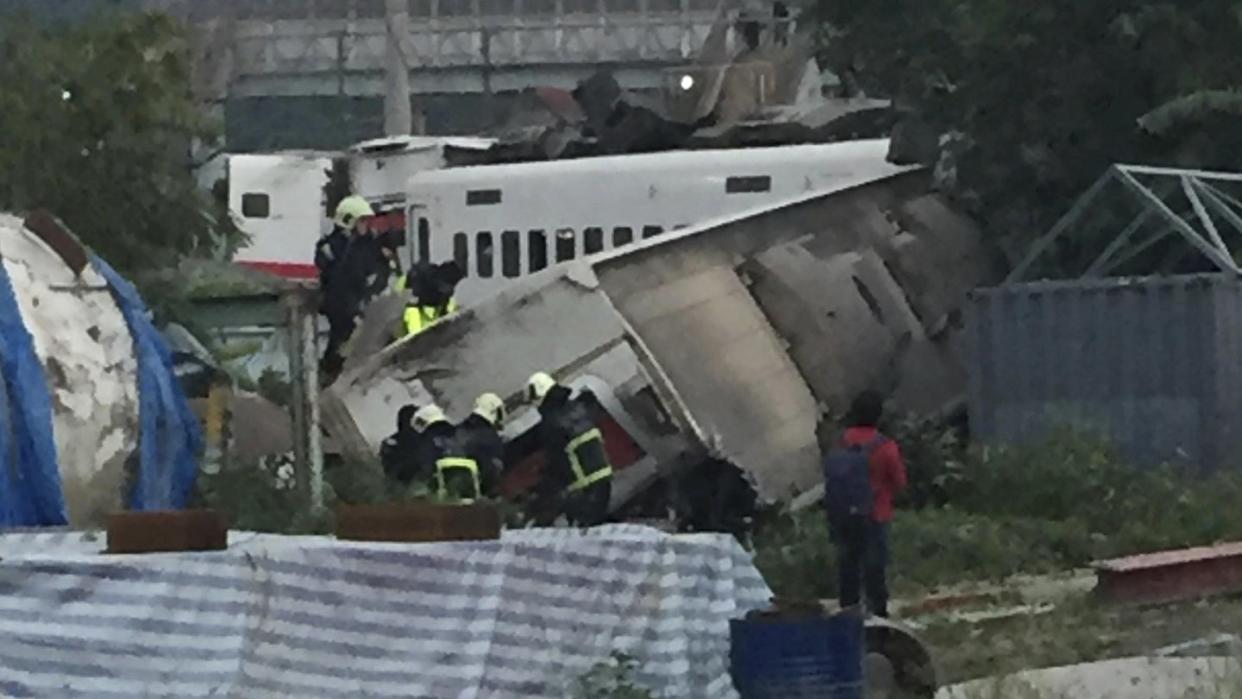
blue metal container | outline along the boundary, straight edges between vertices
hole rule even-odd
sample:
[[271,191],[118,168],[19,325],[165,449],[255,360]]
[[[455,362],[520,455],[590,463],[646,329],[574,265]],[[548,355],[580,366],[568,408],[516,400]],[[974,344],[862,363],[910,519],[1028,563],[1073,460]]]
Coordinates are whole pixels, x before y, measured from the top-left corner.
[[864,695],[864,628],[862,616],[855,614],[841,614],[827,618],[789,618],[761,617],[731,621],[731,670],[734,684],[743,699],[862,699]]

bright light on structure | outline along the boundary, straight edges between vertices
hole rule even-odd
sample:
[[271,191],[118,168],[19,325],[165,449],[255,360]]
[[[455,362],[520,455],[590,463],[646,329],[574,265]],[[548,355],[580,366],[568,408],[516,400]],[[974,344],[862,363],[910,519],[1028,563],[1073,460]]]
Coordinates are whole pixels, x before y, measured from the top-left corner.
[[684,91],[689,91],[695,86],[695,80],[693,76],[687,74],[682,76],[680,79],[680,88]]

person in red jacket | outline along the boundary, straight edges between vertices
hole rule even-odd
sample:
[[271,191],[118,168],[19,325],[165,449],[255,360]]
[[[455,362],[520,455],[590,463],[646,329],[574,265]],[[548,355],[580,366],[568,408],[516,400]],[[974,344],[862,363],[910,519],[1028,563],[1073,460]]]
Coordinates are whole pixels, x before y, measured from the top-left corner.
[[833,538],[836,545],[839,580],[839,600],[842,608],[856,607],[860,600],[860,587],[865,588],[869,612],[881,617],[888,617],[887,567],[889,552],[889,530],[894,510],[893,503],[895,495],[907,486],[907,474],[899,445],[879,432],[878,427],[883,411],[883,395],[869,389],[857,396],[851,407],[842,441],[844,446],[872,446],[869,462],[870,481],[874,497],[873,511],[865,525],[850,531],[833,531]]

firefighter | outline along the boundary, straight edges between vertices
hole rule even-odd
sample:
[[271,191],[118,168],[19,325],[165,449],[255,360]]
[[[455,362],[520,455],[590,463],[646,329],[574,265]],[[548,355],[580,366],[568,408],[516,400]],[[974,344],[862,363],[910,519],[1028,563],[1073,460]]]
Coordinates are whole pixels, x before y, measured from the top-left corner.
[[419,436],[413,458],[414,482],[418,484],[426,484],[434,493],[436,486],[437,462],[443,457],[450,454],[453,450],[454,427],[441,408],[434,404],[430,404],[418,409],[413,419],[413,425]]
[[315,263],[318,271],[321,294],[320,310],[327,318],[329,325],[329,337],[320,369],[329,377],[338,373],[344,362],[342,348],[352,335],[360,312],[359,305],[361,300],[353,287],[367,247],[365,240],[370,237],[366,232],[367,221],[375,215],[371,206],[361,196],[347,196],[338,204],[333,218],[334,228],[328,235],[321,237],[316,246]]
[[560,497],[561,511],[573,525],[590,527],[604,522],[608,516],[613,471],[605,447],[603,436],[595,424],[594,403],[588,393],[574,398],[569,388],[559,384],[548,373],[540,372],[532,375],[527,385],[527,398],[538,406],[541,417],[539,435],[547,460],[545,475],[540,484],[540,495],[547,497]]
[[417,334],[435,322],[457,311],[458,305],[454,297],[455,288],[464,276],[456,263],[452,261],[421,270],[417,277],[416,286],[411,288],[412,296],[403,315],[401,337],[409,337]]
[[505,445],[500,433],[506,416],[506,408],[503,400],[494,393],[486,393],[479,396],[475,402],[474,411],[456,427],[456,438],[459,446],[479,466],[482,491],[484,495],[492,496],[496,494],[504,467],[504,453]]
[[417,472],[415,458],[417,452],[420,436],[413,423],[417,409],[415,405],[411,404],[402,407],[398,413],[396,431],[381,443],[380,454],[382,466],[387,476],[405,485],[410,484]]

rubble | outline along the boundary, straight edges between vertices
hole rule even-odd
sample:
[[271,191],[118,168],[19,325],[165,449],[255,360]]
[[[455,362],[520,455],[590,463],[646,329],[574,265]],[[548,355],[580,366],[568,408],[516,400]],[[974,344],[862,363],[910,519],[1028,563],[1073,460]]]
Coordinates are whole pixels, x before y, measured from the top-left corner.
[[[854,391],[872,381],[892,380],[927,403],[943,405],[959,399],[965,386],[953,345],[952,296],[992,277],[978,231],[927,193],[928,173],[880,164],[840,188],[693,227],[619,251],[552,268],[414,337],[389,347],[349,370],[323,395],[324,424],[351,458],[371,460],[399,406],[433,399],[454,417],[467,413],[475,395],[490,390],[506,397],[516,413],[505,435],[516,443],[535,422],[533,411],[520,409],[522,387],[529,374],[543,369],[600,395],[606,411],[638,446],[638,455],[619,465],[613,505],[618,507],[653,483],[710,460],[734,464],[747,473],[762,500],[783,501],[820,483],[816,426],[822,409],[844,410]],[[925,279],[927,316],[920,316],[899,277]],[[920,246],[902,240],[934,237],[948,249],[944,254],[917,256]],[[904,367],[924,373],[928,363],[944,370],[930,378],[895,375]],[[954,281],[931,285],[941,275]]]

